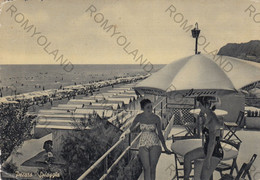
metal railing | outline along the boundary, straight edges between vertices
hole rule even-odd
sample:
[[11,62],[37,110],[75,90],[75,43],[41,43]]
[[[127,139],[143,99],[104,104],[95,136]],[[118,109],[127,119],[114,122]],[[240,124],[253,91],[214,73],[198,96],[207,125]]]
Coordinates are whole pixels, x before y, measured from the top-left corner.
[[[105,179],[112,170],[118,163],[129,150],[133,150],[134,151],[138,149],[135,149],[131,148],[134,143],[138,140],[141,134],[140,132],[134,139],[131,143],[131,134],[129,134],[129,144],[126,148],[119,156],[115,161],[106,171],[100,179],[102,180]],[[103,160],[107,158],[107,157],[115,148],[119,146],[124,139],[120,139],[104,154],[89,168],[78,178],[78,180],[82,180],[90,174]],[[163,110],[162,108],[166,108],[167,106],[167,98],[163,97],[156,102],[153,109],[156,114],[156,108],[160,107],[160,113],[162,116]],[[167,124],[173,124],[173,119],[172,117],[170,121],[167,121]],[[165,131],[168,133],[169,131],[170,130]],[[162,102],[165,101],[165,104]],[[168,126],[167,126],[168,128],[170,127]],[[165,151],[161,152],[164,153],[164,152]],[[169,123],[170,122],[172,123]]]

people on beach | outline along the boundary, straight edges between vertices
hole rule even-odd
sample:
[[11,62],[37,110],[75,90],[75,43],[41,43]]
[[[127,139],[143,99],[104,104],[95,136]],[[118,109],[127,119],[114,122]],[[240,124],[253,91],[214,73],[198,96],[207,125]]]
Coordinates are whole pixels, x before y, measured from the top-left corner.
[[53,98],[49,97],[48,100],[50,103],[52,107],[53,104]]
[[[204,126],[203,131],[203,133],[205,137],[205,141],[204,146],[193,150],[185,154],[184,159],[184,180],[189,180],[189,178],[192,166],[191,162],[197,159],[204,159],[200,179],[205,180],[209,180],[218,164],[221,160],[223,157],[223,150],[220,143],[220,140],[222,124],[214,112],[215,108],[216,110],[216,104],[215,106],[214,101],[211,100],[211,97],[201,97],[197,98],[197,100],[199,102],[199,106],[201,110],[199,117],[201,117],[203,126]],[[206,115],[208,117],[205,117],[205,113]]]
[[[32,95],[28,95],[28,93],[21,94],[20,91],[12,90],[10,95],[10,89],[12,89],[8,86],[1,86],[0,89],[0,99],[1,97],[0,109],[1,109],[6,106],[9,106],[12,101],[16,101],[15,103],[20,102],[18,103],[23,103],[29,106],[43,106],[48,102],[50,102],[50,105],[53,106],[55,101],[61,100],[67,98],[68,98],[69,101],[71,98],[75,99],[77,95],[81,95],[85,92],[87,97],[88,96],[93,96],[93,92],[95,91],[99,91],[101,87],[102,88],[105,87],[122,83],[128,83],[132,82],[127,78],[123,80],[121,79],[116,79],[112,82],[108,82],[107,80],[102,81],[101,79],[100,82],[102,82],[97,84],[93,81],[92,84],[84,84],[78,88],[77,89],[73,89],[74,93],[71,93],[71,89],[67,87],[63,87],[63,85],[58,85],[59,89],[54,89],[54,91],[49,91],[47,87],[42,85],[37,84],[33,84],[31,88],[43,88],[44,92],[42,91],[34,92],[36,96]],[[133,78],[138,80],[146,78],[146,76],[134,76],[129,78]],[[16,108],[16,106],[9,110],[12,111]],[[4,97],[8,95],[8,99]],[[27,83],[26,85],[24,86],[29,87]],[[67,91],[64,89],[67,88]],[[20,85],[23,86],[25,84]],[[31,80],[31,77],[27,77],[30,78]]]
[[142,133],[140,137],[139,144],[139,156],[141,160],[143,166],[144,172],[144,180],[155,180],[156,174],[156,167],[160,156],[162,151],[161,147],[161,143],[164,148],[165,152],[168,154],[172,153],[171,152],[167,147],[162,133],[160,117],[153,113],[152,110],[152,104],[150,100],[148,99],[143,99],[140,103],[143,112],[137,115],[132,123],[130,128],[123,133],[120,138],[124,139],[126,135],[127,134],[133,131],[136,127],[138,123],[140,124],[140,128]]
[[52,153],[53,149],[53,142],[50,140],[48,140],[44,142],[43,149],[45,149],[46,154],[45,157],[45,163],[48,164],[53,162],[54,160],[53,151]]

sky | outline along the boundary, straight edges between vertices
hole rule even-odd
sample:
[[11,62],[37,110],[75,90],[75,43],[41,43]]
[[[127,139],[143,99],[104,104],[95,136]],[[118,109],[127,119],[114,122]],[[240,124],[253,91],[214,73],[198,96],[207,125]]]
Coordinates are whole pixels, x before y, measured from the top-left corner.
[[[139,63],[138,59],[142,54],[143,62],[146,59],[153,64],[166,64],[183,57],[189,56],[194,54],[195,39],[193,39],[189,28],[184,31],[182,24],[186,21],[186,27],[193,25],[197,22],[201,31],[199,41],[199,52],[206,53],[217,50],[228,43],[238,43],[247,42],[251,40],[260,40],[259,34],[260,30],[260,13],[260,0],[181,0],[86,0],[23,0],[9,1],[1,0],[0,29],[0,64],[57,64],[58,58],[62,56],[63,60],[67,60],[74,64],[135,64]],[[111,29],[103,29],[106,19],[107,21],[107,26],[114,25]],[[26,21],[28,19],[27,26],[34,25],[30,28],[24,29]],[[250,18],[250,10],[245,10],[250,8],[252,12]]]

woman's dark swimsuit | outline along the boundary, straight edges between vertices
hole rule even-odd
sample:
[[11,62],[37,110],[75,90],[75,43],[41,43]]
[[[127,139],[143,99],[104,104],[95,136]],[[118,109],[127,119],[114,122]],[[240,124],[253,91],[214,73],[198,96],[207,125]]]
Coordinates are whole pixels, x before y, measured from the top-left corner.
[[[212,156],[222,159],[223,159],[223,149],[220,143],[220,137],[216,137],[216,143]],[[205,126],[202,132],[203,132],[204,135],[205,133],[205,138],[206,140],[204,146],[204,152],[206,156],[207,154],[207,152],[209,140],[209,128],[208,130]]]

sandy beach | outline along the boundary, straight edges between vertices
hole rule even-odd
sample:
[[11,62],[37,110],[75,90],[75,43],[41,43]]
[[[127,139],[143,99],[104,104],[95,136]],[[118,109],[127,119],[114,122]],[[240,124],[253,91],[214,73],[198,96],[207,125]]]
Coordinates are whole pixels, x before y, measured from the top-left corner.
[[[71,85],[76,85],[89,83],[103,80],[114,79],[117,77],[130,76],[140,74],[142,75],[147,74],[138,64],[134,65],[110,65],[75,65],[74,71],[68,72],[64,71],[59,65],[0,65],[0,96],[2,92],[2,96],[16,95],[27,92],[47,90],[48,89],[60,89],[66,86]],[[156,71],[165,65],[154,65],[154,71]]]

